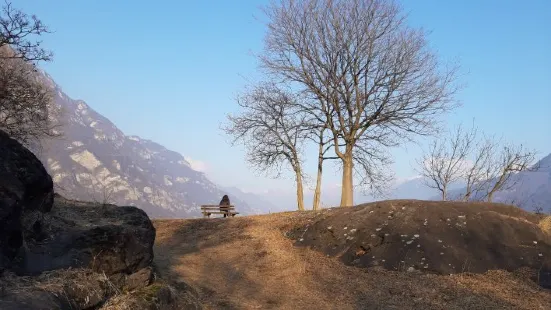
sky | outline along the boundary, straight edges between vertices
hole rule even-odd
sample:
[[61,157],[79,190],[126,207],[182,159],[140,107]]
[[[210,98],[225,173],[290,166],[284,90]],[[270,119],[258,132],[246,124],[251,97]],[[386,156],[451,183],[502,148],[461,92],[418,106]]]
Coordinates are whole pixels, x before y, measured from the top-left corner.
[[[54,51],[54,61],[41,64],[71,98],[84,100],[94,109],[111,120],[125,133],[152,140],[180,153],[215,182],[225,186],[235,186],[246,191],[293,190],[292,177],[276,180],[252,171],[245,162],[245,149],[232,145],[220,129],[227,113],[237,112],[235,97],[247,83],[261,80],[254,54],[262,51],[265,29],[261,7],[269,1],[238,0],[184,1],[126,1],[12,0],[13,5],[29,14],[35,14],[54,32],[43,37],[44,46]],[[540,158],[551,152],[551,0],[514,1],[510,0],[460,1],[399,1],[408,16],[408,24],[430,31],[428,38],[431,47],[443,62],[458,60],[461,66],[459,80],[465,87],[455,96],[463,105],[445,118],[449,127],[475,120],[479,128],[489,134],[503,135],[507,140],[537,150]],[[414,168],[421,151],[418,144],[406,144],[392,150],[395,164],[391,167],[400,181],[416,175]],[[323,187],[333,187],[340,182],[339,166],[329,163]],[[305,165],[315,178],[315,152]],[[418,140],[421,145],[427,140]]]

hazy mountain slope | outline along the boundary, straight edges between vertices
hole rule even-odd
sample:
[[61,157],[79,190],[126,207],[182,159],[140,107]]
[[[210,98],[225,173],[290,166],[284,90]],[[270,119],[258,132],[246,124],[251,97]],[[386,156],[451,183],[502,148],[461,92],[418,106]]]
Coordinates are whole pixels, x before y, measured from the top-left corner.
[[277,203],[272,203],[267,195],[256,194],[256,193],[245,192],[235,187],[220,187],[220,189],[226,192],[230,197],[232,204],[234,199],[238,199],[244,201],[251,206],[257,209],[261,209],[263,213],[272,213],[276,212],[289,211],[297,208],[286,208],[285,205],[289,205],[284,203],[282,205],[281,201],[277,201]]
[[[145,210],[151,217],[191,217],[200,215],[198,207],[202,204],[217,204],[224,193],[202,173],[194,170],[183,156],[151,141],[132,136],[127,136],[110,121],[90,108],[84,101],[70,99],[50,77],[46,75],[46,82],[55,89],[55,106],[62,109],[63,138],[48,142],[39,154],[53,178],[59,192],[69,198],[102,202],[106,201],[120,205],[135,205]],[[243,214],[260,213],[238,198],[237,198],[232,201]]]

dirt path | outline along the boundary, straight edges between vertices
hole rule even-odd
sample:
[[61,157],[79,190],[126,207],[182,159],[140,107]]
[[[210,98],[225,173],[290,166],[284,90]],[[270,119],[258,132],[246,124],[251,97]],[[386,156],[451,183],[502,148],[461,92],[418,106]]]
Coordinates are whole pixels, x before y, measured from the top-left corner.
[[551,294],[524,278],[502,271],[489,272],[483,275],[467,275],[441,276],[369,269],[346,266],[336,259],[326,257],[319,252],[297,247],[283,234],[295,225],[303,224],[313,218],[313,213],[290,213],[229,219],[169,220],[154,221],[157,231],[155,251],[155,263],[162,277],[171,282],[184,281],[197,289],[207,309],[549,309]]

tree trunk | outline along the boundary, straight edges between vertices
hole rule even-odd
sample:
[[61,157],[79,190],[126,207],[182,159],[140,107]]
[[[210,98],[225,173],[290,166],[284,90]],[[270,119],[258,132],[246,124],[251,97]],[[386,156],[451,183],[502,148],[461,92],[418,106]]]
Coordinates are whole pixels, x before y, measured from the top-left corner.
[[487,202],[490,202],[490,204],[493,200],[493,196],[494,192],[493,191],[489,193],[488,192],[487,198]]
[[442,193],[442,200],[445,201],[447,200],[447,187],[445,186],[443,186]]
[[469,183],[468,182],[465,193],[463,196],[462,201],[464,202],[468,202],[470,198],[472,191],[471,186],[473,186]]
[[319,205],[320,203],[322,174],[323,166],[323,154],[321,154],[322,150],[323,150],[323,146],[320,146],[320,152],[318,160],[318,167],[316,184],[313,203],[313,210],[318,210],[320,209]]
[[340,207],[353,207],[353,167],[352,148],[347,146],[343,161],[343,168],[342,187],[341,200]]
[[304,197],[303,190],[302,175],[300,170],[297,170],[296,175],[296,183],[297,193],[297,200],[298,210],[300,211],[304,211]]

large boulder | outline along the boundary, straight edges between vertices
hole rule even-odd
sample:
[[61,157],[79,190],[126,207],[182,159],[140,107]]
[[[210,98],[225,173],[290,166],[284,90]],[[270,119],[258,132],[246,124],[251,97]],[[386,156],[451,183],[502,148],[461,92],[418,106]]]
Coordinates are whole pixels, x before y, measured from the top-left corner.
[[56,194],[54,207],[50,213],[44,216],[45,230],[49,237],[39,242],[27,242],[27,254],[18,261],[15,271],[20,274],[37,274],[45,271],[73,267],[80,267],[89,268],[97,272],[104,273],[108,276],[120,273],[125,274],[131,274],[150,265],[153,259],[153,246],[155,238],[155,229],[146,213],[137,207],[106,205],[67,200]]
[[25,240],[29,238],[38,238],[42,235],[42,214],[51,210],[53,203],[53,183],[51,178],[36,156],[17,141],[11,138],[4,132],[0,130],[0,270],[8,268],[20,250]]
[[327,256],[336,256],[347,264],[359,267],[381,267],[390,270],[447,274],[466,272],[482,273],[494,269],[512,271],[527,267],[540,273],[538,278],[539,284],[545,287],[551,287],[551,235],[542,230],[539,225],[541,217],[516,207],[502,204],[403,200],[394,200],[367,204],[352,208],[337,208],[323,211],[317,220],[304,227],[298,227],[290,233],[298,246],[307,246],[324,252]]

